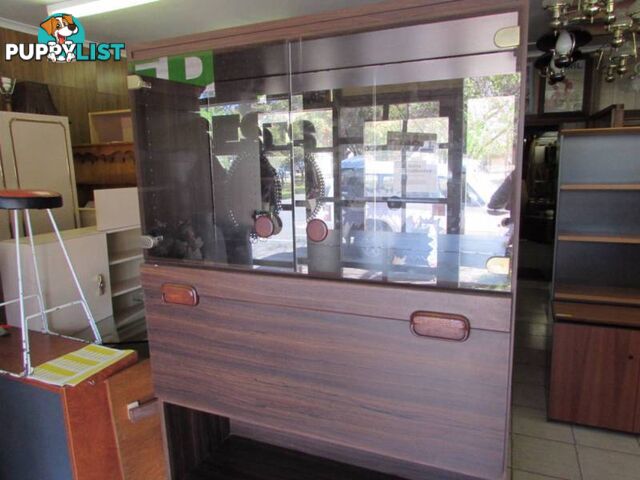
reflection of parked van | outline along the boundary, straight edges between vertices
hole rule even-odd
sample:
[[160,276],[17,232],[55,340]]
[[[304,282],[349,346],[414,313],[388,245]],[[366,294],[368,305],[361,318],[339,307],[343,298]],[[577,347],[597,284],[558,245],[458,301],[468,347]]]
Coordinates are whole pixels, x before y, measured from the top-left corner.
[[[402,232],[402,209],[393,207],[393,197],[399,193],[395,188],[393,162],[384,162],[388,167],[377,168],[375,172],[365,172],[365,156],[359,155],[341,161],[341,176],[342,198],[346,203],[343,213],[343,222],[351,224],[351,229]],[[464,208],[465,230],[475,231],[479,228],[491,228],[495,231],[495,224],[499,224],[507,212],[488,212],[487,205],[491,196],[498,187],[483,172],[475,171],[470,177],[464,175],[465,201]],[[406,211],[406,231],[413,232],[426,231],[430,225],[437,225],[437,233],[445,233],[446,206],[409,202],[402,205]],[[438,177],[439,195],[427,198],[447,198],[447,189],[448,173],[446,164],[438,164]]]

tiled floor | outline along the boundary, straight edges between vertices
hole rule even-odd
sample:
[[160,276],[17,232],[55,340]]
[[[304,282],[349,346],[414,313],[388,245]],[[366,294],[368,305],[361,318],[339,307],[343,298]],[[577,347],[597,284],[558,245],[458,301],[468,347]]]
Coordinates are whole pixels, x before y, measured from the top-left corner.
[[587,480],[640,480],[640,437],[550,421],[546,420],[548,363],[550,359],[551,321],[547,311],[549,291],[546,283],[520,281],[518,296],[518,312],[516,318],[515,362],[513,375],[511,459],[510,463],[512,480],[582,479]]

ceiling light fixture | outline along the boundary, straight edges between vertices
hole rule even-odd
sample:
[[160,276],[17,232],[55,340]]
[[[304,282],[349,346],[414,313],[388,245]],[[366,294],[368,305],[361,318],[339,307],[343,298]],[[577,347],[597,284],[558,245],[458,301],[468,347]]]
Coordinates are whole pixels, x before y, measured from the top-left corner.
[[70,14],[75,17],[85,17],[133,7],[155,2],[159,0],[110,0],[106,1],[102,0],[70,0],[46,6],[49,15],[60,13]]
[[561,30],[557,38],[555,46],[555,64],[561,68],[567,68],[572,62],[572,56],[576,44],[574,35],[566,30]]
[[626,2],[626,9],[622,8],[620,0],[543,0],[542,7],[550,13],[549,25],[551,32],[539,38],[536,44],[537,48],[545,53],[537,59],[534,65],[549,83],[557,82],[560,75],[557,71],[569,68],[575,61],[585,57],[578,49],[591,41],[591,34],[578,26],[589,24],[588,28],[596,35],[605,37],[608,44],[599,48],[597,69],[603,72],[605,81],[612,82],[619,78],[626,78],[640,62],[640,54],[637,37],[640,33],[640,0],[633,0]]

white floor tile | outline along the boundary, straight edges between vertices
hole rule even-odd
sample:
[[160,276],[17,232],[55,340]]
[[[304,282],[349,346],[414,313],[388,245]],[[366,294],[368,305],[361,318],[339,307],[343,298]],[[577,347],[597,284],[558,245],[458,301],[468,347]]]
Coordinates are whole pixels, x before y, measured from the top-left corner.
[[518,470],[570,480],[580,480],[581,476],[576,453],[575,446],[571,444],[513,434],[513,470]]
[[574,440],[571,426],[566,424],[556,422],[548,421],[546,417],[546,411],[518,406],[513,406],[512,411],[512,429],[513,433],[563,442],[573,444]]
[[580,464],[584,480],[638,480],[640,477],[640,456],[592,448],[578,445],[577,447]]
[[[620,433],[580,426],[574,426],[574,434],[576,443],[580,445],[602,449],[615,451],[637,455],[640,455],[640,445],[636,436],[629,434]],[[640,479],[640,471],[638,474]]]

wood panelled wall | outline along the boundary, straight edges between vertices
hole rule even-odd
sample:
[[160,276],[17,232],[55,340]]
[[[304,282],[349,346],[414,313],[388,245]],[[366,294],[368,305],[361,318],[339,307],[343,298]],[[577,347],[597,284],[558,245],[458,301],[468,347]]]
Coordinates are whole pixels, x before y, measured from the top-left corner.
[[[59,113],[69,118],[71,131],[72,143],[76,145],[90,142],[88,119],[88,112],[129,108],[128,94],[126,85],[127,65],[126,60],[101,62],[75,62],[68,64],[56,64],[48,61],[28,62],[15,59],[9,62],[0,57],[0,73],[4,76],[9,76],[21,81],[30,81],[47,84],[52,95],[53,101]],[[36,42],[36,37],[26,33],[0,28],[0,45],[7,43]]]

